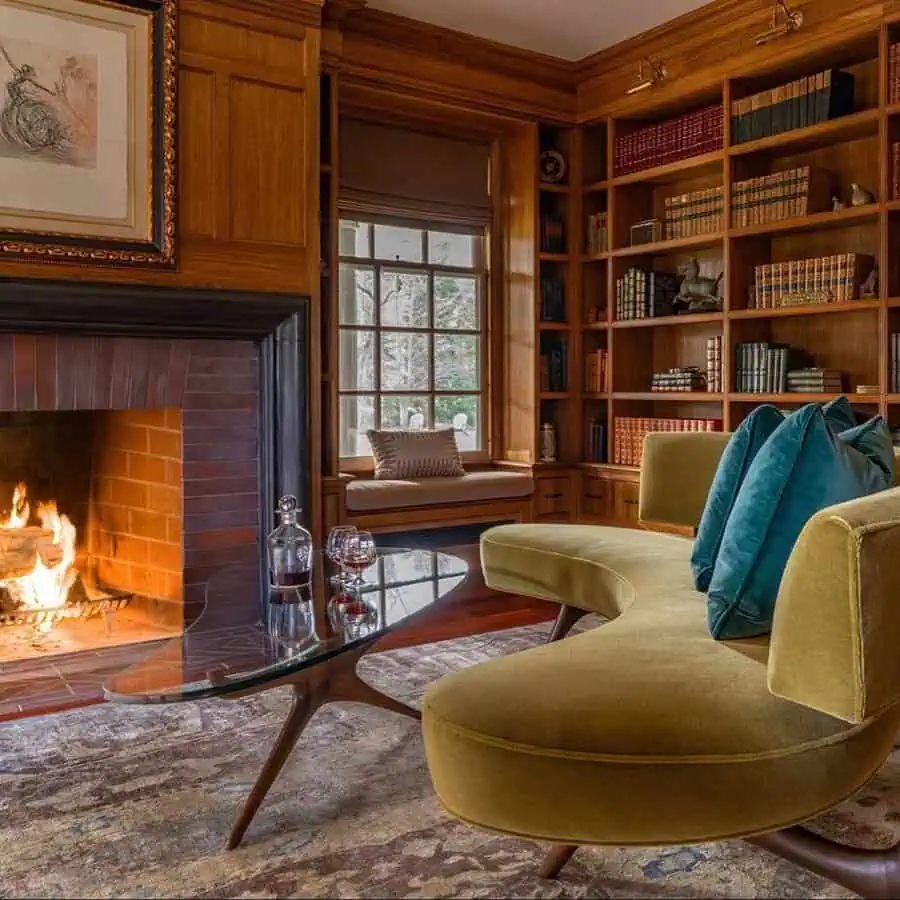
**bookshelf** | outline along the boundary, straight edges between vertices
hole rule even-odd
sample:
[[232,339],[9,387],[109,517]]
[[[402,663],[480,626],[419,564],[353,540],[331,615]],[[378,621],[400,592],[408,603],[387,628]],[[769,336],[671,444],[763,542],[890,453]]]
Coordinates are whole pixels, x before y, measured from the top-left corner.
[[[572,322],[573,365],[583,367],[589,353],[601,348],[608,353],[608,380],[602,391],[590,390],[580,369],[564,411],[584,423],[593,417],[606,423],[602,461],[582,449],[575,463],[580,475],[576,516],[636,525],[637,466],[616,455],[615,421],[657,418],[685,427],[734,429],[759,403],[773,403],[786,409],[835,396],[811,389],[803,393],[776,390],[738,391],[737,345],[789,346],[806,352],[813,366],[842,373],[842,389],[861,416],[882,413],[892,428],[900,428],[900,267],[893,262],[900,257],[900,52],[889,49],[900,42],[900,22],[872,27],[871,32],[830,47],[816,46],[803,58],[742,77],[727,77],[711,90],[661,102],[650,93],[622,106],[628,112],[583,124],[569,138],[571,148],[581,150],[582,182],[570,184],[570,203],[581,206],[580,233],[585,234],[589,215],[602,209],[608,216],[609,244],[602,253],[588,253],[584,245],[570,270],[576,289],[570,310],[581,312]],[[861,274],[843,276],[853,298],[838,302],[759,306],[752,291],[765,272],[806,272],[788,267],[797,261],[854,254],[864,268],[868,257],[879,267],[879,284],[873,295],[860,297]],[[703,276],[720,277],[721,310],[624,319],[616,285],[633,269],[673,273],[694,258]],[[692,141],[703,152],[624,171],[620,158],[625,139],[638,146],[644,129],[656,126],[658,135],[675,118],[719,104],[723,110],[715,147]],[[664,217],[673,197],[708,193],[720,189],[724,215],[699,233],[667,240]],[[721,384],[711,391],[655,392],[650,389],[652,374],[676,367],[706,367],[709,340],[718,338],[721,348]],[[807,190],[808,203],[800,215],[791,205],[754,216],[767,218],[748,224],[736,201],[763,184],[771,204],[798,195],[789,185],[812,183],[824,173],[827,185]],[[766,112],[768,123],[754,122],[755,133],[737,132],[730,118],[733,110],[761,109],[760,95],[783,105]],[[815,78],[833,69],[853,75],[852,105],[842,105]],[[659,219],[664,234],[646,243],[632,243],[631,226],[650,219]],[[871,204],[851,205],[851,181],[875,195]],[[818,284],[814,275],[795,274],[807,297]],[[585,440],[585,425],[568,428],[572,439]],[[834,212],[830,196],[839,195],[845,207]],[[589,322],[585,313],[592,303],[598,310]],[[762,387],[780,384],[773,375]],[[804,108],[783,104],[791,97]],[[855,393],[863,385],[875,393]]]

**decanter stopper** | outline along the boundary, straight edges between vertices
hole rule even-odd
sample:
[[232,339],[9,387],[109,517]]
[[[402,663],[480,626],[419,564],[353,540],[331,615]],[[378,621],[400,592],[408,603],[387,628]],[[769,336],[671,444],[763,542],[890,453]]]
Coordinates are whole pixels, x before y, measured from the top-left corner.
[[309,532],[297,522],[299,512],[297,498],[292,495],[286,495],[279,500],[277,511],[279,523],[268,536],[266,540],[270,587],[277,591],[291,591],[310,583],[312,573],[313,553],[312,538]]

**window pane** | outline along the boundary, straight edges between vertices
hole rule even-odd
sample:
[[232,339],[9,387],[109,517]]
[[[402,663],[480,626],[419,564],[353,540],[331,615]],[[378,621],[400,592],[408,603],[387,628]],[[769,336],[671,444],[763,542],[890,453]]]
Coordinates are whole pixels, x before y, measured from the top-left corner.
[[459,391],[476,390],[480,387],[479,367],[479,338],[473,335],[435,334],[435,389]]
[[341,329],[339,341],[340,345],[340,363],[339,390],[373,390],[375,386],[375,331]]
[[398,332],[381,334],[381,375],[382,389],[388,391],[417,391],[430,390],[430,343],[428,334]]
[[390,226],[374,225],[375,256],[379,259],[416,263],[423,263],[423,234],[421,230]]
[[371,257],[370,237],[371,233],[371,227],[368,223],[364,223],[346,220],[341,220],[339,226],[339,255],[362,258],[367,258]]
[[480,419],[479,410],[480,398],[475,395],[465,395],[461,396],[441,396],[435,398],[435,427],[453,427],[458,448],[462,452],[478,450],[482,448],[480,429]]
[[476,278],[435,275],[434,288],[435,327],[441,329],[458,329],[477,330],[479,326],[478,282]]
[[340,400],[340,457],[363,457],[371,455],[371,448],[366,434],[367,430],[375,426],[375,400],[373,396],[342,396]]
[[381,428],[409,429],[414,430],[432,428],[430,396],[421,396],[382,395]]
[[430,231],[428,235],[428,260],[431,264],[470,268],[475,266],[475,242],[479,239],[474,236]]
[[381,277],[381,305],[382,325],[398,327],[414,327],[425,328],[429,327],[428,289],[428,275],[384,270]]
[[341,263],[339,275],[339,302],[340,324],[351,325],[355,324],[364,325],[374,324],[374,269],[359,267]]

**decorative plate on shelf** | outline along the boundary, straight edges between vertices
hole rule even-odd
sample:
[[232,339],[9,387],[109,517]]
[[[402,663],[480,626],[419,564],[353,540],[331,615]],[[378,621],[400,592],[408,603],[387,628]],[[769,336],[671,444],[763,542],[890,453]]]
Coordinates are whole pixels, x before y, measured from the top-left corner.
[[565,177],[567,168],[566,161],[563,155],[555,150],[545,150],[540,155],[540,178],[541,182],[551,184],[557,184],[563,181]]

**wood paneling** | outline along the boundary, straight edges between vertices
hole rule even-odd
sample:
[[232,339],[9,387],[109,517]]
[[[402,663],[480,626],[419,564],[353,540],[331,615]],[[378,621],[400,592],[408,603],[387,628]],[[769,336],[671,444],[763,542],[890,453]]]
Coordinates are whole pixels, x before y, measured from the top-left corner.
[[217,145],[216,112],[216,82],[214,73],[194,70],[186,67],[180,71],[179,87],[182,109],[190,110],[190,118],[182,118],[179,133],[179,198],[180,226],[184,233],[212,239],[219,237],[221,227],[217,220],[216,195],[216,168],[208,164],[206,156],[208,149]]

